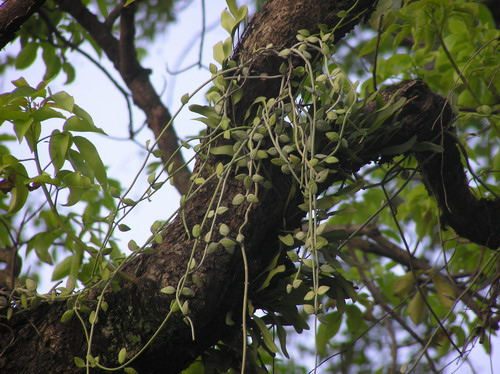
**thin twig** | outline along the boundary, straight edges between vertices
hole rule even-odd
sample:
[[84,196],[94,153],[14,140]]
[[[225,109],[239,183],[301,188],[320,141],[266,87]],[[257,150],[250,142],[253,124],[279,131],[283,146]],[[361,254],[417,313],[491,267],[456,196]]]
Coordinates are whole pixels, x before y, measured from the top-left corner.
[[373,74],[372,72],[373,85],[374,91],[377,91],[377,76],[376,78],[377,64],[378,54],[380,43],[382,28],[383,20],[384,16],[383,13],[380,17],[379,21],[379,25],[378,29],[376,47],[374,57]]

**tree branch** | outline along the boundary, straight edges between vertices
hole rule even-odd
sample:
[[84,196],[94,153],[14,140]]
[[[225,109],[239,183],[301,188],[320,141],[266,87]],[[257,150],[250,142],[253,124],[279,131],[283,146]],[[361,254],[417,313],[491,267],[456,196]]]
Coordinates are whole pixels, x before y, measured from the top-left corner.
[[0,7],[0,50],[11,41],[15,39],[16,33],[20,28],[22,24],[30,18],[32,14],[36,12],[45,2],[45,0],[10,0],[3,3]]
[[454,135],[445,131],[439,138],[439,143],[446,151],[441,154],[434,154],[426,152],[416,154],[428,190],[436,199],[441,209],[443,224],[452,227],[458,235],[489,248],[495,249],[500,247],[500,198],[496,196],[489,198],[477,198],[468,185],[466,175],[462,165],[458,142]]
[[[411,255],[406,251],[384,237],[380,232],[376,225],[369,225],[361,229],[357,226],[342,226],[329,226],[324,231],[345,229],[349,236],[357,231],[357,235],[366,236],[372,240],[366,240],[357,236],[350,239],[347,244],[348,247],[358,249],[364,252],[373,254],[390,259],[410,269],[428,271],[430,270],[439,271],[434,268],[426,261],[415,257]],[[468,307],[477,315],[480,320],[484,320],[485,311],[473,300],[479,298],[481,304],[487,304],[492,301],[487,300],[466,287],[459,285],[452,281],[445,274],[441,279],[454,289],[457,295],[462,295],[462,301]],[[486,327],[499,330],[499,324],[492,321],[488,322],[493,322]]]
[[[478,244],[494,249],[500,247],[500,198],[494,195],[489,198],[482,198],[478,199],[469,187],[459,151],[460,145],[454,134],[449,131],[454,117],[446,100],[438,98],[423,82],[418,80],[393,86],[383,91],[386,98],[390,97],[403,87],[408,94],[420,92],[408,103],[407,109],[408,119],[413,122],[420,124],[422,130],[418,135],[418,140],[431,142],[441,147],[443,152],[428,151],[414,152],[427,188],[430,194],[435,197],[442,214],[441,218],[444,226],[451,226],[458,235]],[[428,99],[435,96],[433,100]]]
[[173,163],[172,170],[174,185],[181,194],[186,194],[189,190],[191,174],[181,154],[179,140],[172,125],[165,129],[172,119],[171,115],[160,99],[149,78],[149,70],[142,67],[137,58],[133,37],[135,33],[134,18],[135,9],[134,4],[121,8],[123,20],[120,25],[121,34],[119,41],[114,37],[105,23],[99,21],[97,17],[86,8],[80,0],[57,0],[60,9],[72,15],[79,24],[84,28],[103,50],[119,72],[131,92],[134,103],[146,114],[148,125],[156,138],[159,138],[158,148],[164,152],[163,160],[166,165]]
[[119,71],[126,81],[130,79],[136,74],[141,71],[141,67],[139,64],[135,47],[135,15],[137,8],[137,3],[133,3],[125,7],[121,7],[120,29],[119,52],[119,60],[120,66]]
[[[386,304],[382,296],[377,288],[365,273],[363,266],[368,263],[362,260],[357,257],[353,250],[353,249],[357,247],[354,243],[354,245],[350,246],[351,251],[351,255],[358,263],[356,266],[360,275],[362,283],[366,286],[373,298],[376,303],[387,313],[406,331],[410,334],[413,338],[417,342],[423,347],[425,347],[426,343],[406,322],[393,308]],[[425,355],[430,367],[434,373],[438,373],[435,367],[432,359],[426,350]]]

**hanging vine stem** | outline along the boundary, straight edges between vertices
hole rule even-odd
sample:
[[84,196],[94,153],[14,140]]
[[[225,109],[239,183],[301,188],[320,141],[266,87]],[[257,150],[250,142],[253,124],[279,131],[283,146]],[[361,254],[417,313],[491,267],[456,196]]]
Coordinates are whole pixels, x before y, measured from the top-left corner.
[[[86,334],[86,338],[88,342],[87,359],[86,366],[90,368],[90,364],[94,364],[102,369],[113,371],[118,370],[128,365],[138,357],[152,342],[166,323],[173,312],[177,309],[173,304],[169,312],[154,334],[145,344],[140,351],[135,354],[130,360],[116,368],[110,368],[94,362],[89,363],[88,357],[91,357],[91,348],[94,329],[102,303],[103,297],[110,284],[113,277],[110,277],[105,287],[103,287],[97,306],[94,312],[95,316],[91,324],[91,329],[90,334]],[[238,156],[244,148],[244,144],[242,144],[229,164],[224,167],[223,176],[219,181],[213,195],[208,208],[204,216],[201,227],[203,226],[208,218],[211,207],[219,190],[223,191],[233,166],[238,160]],[[200,241],[196,238],[193,244],[192,251],[186,269],[186,273],[181,278],[176,288],[176,295],[175,300],[180,309],[183,314],[187,313],[187,307],[182,302],[180,298],[188,276],[193,270],[193,262],[195,249]],[[125,197],[131,190],[134,184],[138,181],[139,175],[146,166],[153,149],[158,142],[158,138],[153,145],[148,151],[145,161],[136,175],[131,185],[120,201],[122,202]],[[193,93],[189,97],[193,96],[207,84],[223,74],[236,70],[235,68],[220,72],[203,84]],[[216,177],[214,173],[205,181],[193,191],[192,190],[184,200],[185,202],[202,188],[205,183]],[[206,148],[210,153],[210,145],[223,134],[219,133],[214,137],[212,136],[204,146],[199,151]],[[130,260],[143,250],[151,241],[153,237],[150,237],[141,248],[127,258]],[[177,116],[186,104],[188,100],[186,100],[172,118],[163,131],[168,127]],[[191,327],[193,341],[195,338],[195,332],[192,320],[186,315],[185,319]],[[184,214],[181,203],[181,207],[173,213],[167,222],[171,220],[176,214]],[[208,244],[206,244],[202,259],[198,265],[200,267],[207,252]],[[212,225],[210,230],[213,230],[217,217],[217,212],[213,217]],[[219,208],[223,195],[221,191],[219,198],[217,209]],[[135,207],[133,206],[123,215],[125,216]],[[114,223],[116,227],[124,216],[118,221]],[[142,200],[147,194],[147,190],[141,198]],[[111,237],[109,231],[106,240]],[[122,267],[127,262],[125,261],[119,266]],[[189,236],[191,231],[186,228]],[[195,186],[192,183],[190,190]],[[168,175],[167,180],[173,176]],[[165,164],[163,170],[168,166]],[[252,134],[256,130],[252,129]]]
[[[181,105],[173,115],[169,121],[164,127],[149,149],[145,158],[141,166],[130,184],[124,194],[120,197],[120,201],[113,213],[112,213],[115,218],[121,206],[124,206],[123,201],[128,195],[138,181],[141,173],[146,167],[153,150],[159,142],[161,137],[164,135],[168,128],[172,126],[174,121],[185,107],[191,98],[194,96],[215,79],[223,74],[235,71],[239,68],[231,68],[226,71],[219,72],[196,88],[191,94],[183,97],[183,101]],[[114,225],[111,225],[103,241],[103,248],[112,236],[113,232],[116,228],[121,220],[133,209],[135,205],[129,207],[129,209],[119,221],[116,221]],[[178,168],[178,170],[190,163],[188,161],[182,166]],[[181,146],[174,152],[176,153],[183,147]],[[166,180],[167,181],[173,177],[169,175]],[[165,166],[168,168],[168,161]],[[146,191],[142,196],[146,196]],[[195,156],[190,159],[193,160]],[[173,154],[170,158],[173,158]]]
[[[260,160],[255,161],[251,155],[259,151],[263,141],[259,140],[255,146],[252,139],[256,132],[259,124],[263,124],[283,163],[294,177],[308,205],[309,228],[304,249],[304,257],[312,255],[313,293],[313,312],[315,316],[315,331],[317,331],[317,312],[320,306],[319,294],[319,259],[317,238],[319,234],[316,199],[317,186],[315,180],[320,176],[315,167],[317,163],[314,147],[318,107],[315,94],[311,96],[313,115],[309,114],[295,104],[295,98],[290,99],[291,107],[289,115],[293,136],[292,143],[300,157],[300,174],[296,173],[297,168],[291,160],[290,150],[282,148],[277,134],[272,131],[271,117],[273,109],[279,107],[284,110],[286,103],[281,99],[271,99],[267,103],[261,102],[262,116],[257,124],[252,127],[229,128],[229,133],[239,129],[247,129],[247,135],[232,156],[230,162],[223,166],[221,175],[213,174],[201,179],[198,187],[193,183],[188,194],[181,201],[181,209],[176,212],[184,217],[183,205],[207,183],[218,175],[219,179],[195,236],[185,272],[175,288],[175,303],[185,316],[185,320],[189,323],[194,337],[194,325],[188,314],[187,302],[182,301],[182,293],[190,274],[200,267],[208,253],[209,239],[206,244],[200,263],[194,263],[195,250],[201,242],[200,235],[204,230],[208,219],[213,218],[207,235],[214,230],[218,216],[217,210],[220,206],[224,189],[234,166],[239,167],[239,163],[249,156],[250,160],[247,165],[249,175],[253,176],[255,163],[255,174],[259,171]],[[248,220],[251,204],[249,204],[245,213],[245,220],[238,230],[237,242],[241,243],[245,283],[243,299],[242,329],[244,334],[243,363],[246,359],[246,335],[249,277],[243,234],[243,230]],[[298,48],[290,51],[303,60],[311,83],[315,81],[314,69],[307,56],[298,44]],[[211,144],[226,131],[219,131],[220,124],[197,152],[207,149],[207,156],[211,151]],[[282,90],[279,96],[291,97],[290,70],[288,76],[280,76],[283,82]],[[345,80],[345,76],[338,75],[335,79],[328,74],[328,81],[334,91],[340,80]],[[232,79],[227,89],[221,98],[226,109],[227,98],[235,91],[231,89]],[[352,108],[348,107],[342,120],[342,134]],[[198,170],[198,174],[193,175],[194,181],[205,169],[208,163],[204,161]],[[343,134],[337,139],[336,146],[330,154],[334,154],[339,150]],[[186,233],[189,239],[194,229],[189,228],[185,219],[183,221]],[[336,102],[330,105],[330,110],[336,110],[336,106],[341,103],[341,96],[337,95]],[[211,80],[221,77],[226,80],[228,70],[219,72]],[[210,214],[218,194],[219,197],[214,215]],[[258,193],[258,184],[254,183],[256,196]],[[131,186],[122,197],[121,202],[130,191]],[[141,167],[141,171],[146,167],[147,159]],[[349,81],[351,91],[355,89]],[[149,157],[154,146],[147,153]],[[173,303],[169,315],[174,309]],[[245,79],[254,78],[246,75]],[[350,105],[355,102],[355,95]],[[132,207],[127,210],[126,214],[131,211]],[[138,174],[133,183],[137,182]],[[249,196],[248,189],[245,196]],[[141,199],[147,195],[146,191]],[[340,72],[336,69],[335,74]]]
[[[98,259],[99,255],[90,249],[73,231],[68,228],[66,224],[62,219],[58,212],[57,208],[52,200],[52,197],[45,184],[41,184],[41,187],[51,211],[61,228],[78,246],[81,250],[87,252],[92,258]],[[106,268],[112,272],[118,272],[122,278],[128,281],[133,283],[137,283],[137,280],[133,277],[121,271],[119,271],[111,264],[107,262]],[[35,163],[39,174],[43,174],[43,171],[40,164],[38,150],[38,144],[35,144],[34,150],[35,158]]]

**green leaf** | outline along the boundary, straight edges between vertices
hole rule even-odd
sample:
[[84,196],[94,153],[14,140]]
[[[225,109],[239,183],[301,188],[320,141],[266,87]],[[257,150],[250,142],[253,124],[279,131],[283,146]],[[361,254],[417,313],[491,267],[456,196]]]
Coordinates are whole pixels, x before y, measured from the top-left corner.
[[347,305],[345,314],[347,318],[346,321],[347,327],[349,332],[355,334],[359,332],[360,330],[363,331],[366,325],[363,319],[363,316],[361,311],[357,306],[353,305]]
[[82,368],[86,366],[85,363],[85,362],[82,358],[78,357],[74,357],[74,360],[75,364],[78,368]]
[[62,64],[62,68],[64,72],[66,75],[66,81],[64,84],[66,85],[72,83],[74,80],[76,75],[74,67],[69,63],[65,62]]
[[400,30],[400,31],[394,38],[392,46],[394,50],[398,47],[408,34],[410,33],[411,29],[411,25],[406,24],[408,25],[403,25]]
[[232,37],[228,37],[224,42],[223,44],[223,48],[226,60],[227,59],[231,56],[231,55],[233,48],[233,42]]
[[58,263],[54,269],[52,276],[51,281],[56,281],[62,279],[67,276],[68,276],[70,271],[73,254],[71,255],[66,257],[65,259]]
[[214,108],[210,106],[205,106],[194,104],[193,104],[189,106],[189,110],[192,112],[200,114],[208,118],[221,120],[220,119],[220,115],[216,112]]
[[392,116],[400,109],[404,106],[406,102],[406,98],[401,98],[397,102],[393,104],[389,103],[378,111],[375,121],[371,125],[368,130],[368,135],[379,129],[380,126],[388,119]]
[[74,102],[74,98],[67,93],[63,91],[61,91],[52,95],[51,97],[55,102],[56,103],[58,108],[65,110],[69,112],[73,112],[73,109],[75,104]]
[[318,199],[316,203],[316,207],[319,209],[328,210],[341,201],[341,198],[337,196],[327,195],[322,198]]
[[238,10],[236,15],[232,14],[235,16],[236,21],[238,24],[242,21],[246,21],[248,17],[248,9],[247,5],[242,5]]
[[35,291],[37,287],[37,285],[36,281],[33,280],[28,278],[27,280],[26,278],[26,288],[30,291]]
[[52,132],[49,142],[49,154],[54,168],[56,173],[61,169],[65,162],[67,158],[67,154],[69,149],[71,145],[71,134],[68,132],[61,132],[57,129]]
[[219,241],[219,242],[224,248],[228,253],[232,254],[234,253],[234,249],[237,243],[236,241],[227,237],[223,238]]
[[326,293],[330,288],[330,286],[323,285],[318,288],[317,293],[318,295],[322,295]]
[[69,309],[71,310],[66,310],[61,317],[60,321],[63,323],[66,323],[70,321],[75,313],[73,309]]
[[288,234],[284,236],[279,235],[279,237],[280,241],[286,245],[286,246],[291,247],[294,245],[294,239],[292,235],[290,234]]
[[94,125],[94,123],[92,118],[89,113],[88,113],[82,108],[75,104],[73,108],[73,114],[74,114],[80,118],[88,122],[92,125]]
[[97,315],[95,311],[96,310],[92,310],[89,316],[89,323],[91,324],[95,324],[97,321]]
[[64,115],[57,111],[47,106],[42,106],[41,108],[31,113],[31,117],[36,121],[41,122],[49,119],[56,118],[60,118],[65,119]]
[[383,68],[384,73],[382,77],[383,80],[387,79],[387,78],[396,76],[409,69],[412,63],[412,59],[410,55],[406,54],[395,54],[392,56],[383,63],[384,69]]
[[212,147],[210,149],[210,153],[216,155],[222,155],[233,156],[234,154],[233,146],[231,145],[222,145],[224,146]]
[[125,361],[127,357],[127,352],[126,348],[122,348],[119,352],[118,357],[118,362],[119,364],[123,364]]
[[20,143],[23,140],[26,134],[31,127],[33,123],[34,123],[33,118],[29,118],[26,120],[14,120],[13,122],[14,126],[14,130],[19,141]]
[[[8,121],[17,120],[28,121],[29,117],[28,113],[24,112],[19,108],[15,106],[15,109],[12,109],[0,108],[0,120],[10,120]],[[14,106],[9,106],[10,108],[14,108]]]
[[232,15],[236,17],[236,16],[238,12],[238,7],[236,3],[236,0],[226,0],[226,2]]
[[324,135],[331,141],[334,142],[338,142],[339,140],[339,134],[336,132],[328,132]]
[[163,288],[159,291],[161,292],[169,295],[171,294],[174,294],[176,292],[176,288],[172,286],[168,286]]
[[393,293],[400,298],[403,298],[407,296],[411,291],[412,290],[415,283],[415,275],[410,272],[404,275],[405,276],[398,277],[394,284]]
[[200,224],[197,224],[193,226],[192,230],[192,234],[194,238],[198,238],[200,236],[201,232],[201,228]]
[[456,291],[452,284],[442,275],[439,274],[434,277],[433,281],[436,288],[437,294],[440,301],[442,305],[449,309],[453,307],[455,303],[456,295]]
[[223,65],[226,60],[230,57],[232,49],[232,38],[230,37],[223,42],[218,42],[213,48],[213,54],[214,58],[219,64]]
[[86,132],[94,132],[106,135],[106,133],[101,129],[97,127],[91,122],[86,119],[81,118],[76,116],[71,116],[73,117],[68,118],[63,126],[63,130],[67,131]]
[[223,236],[228,236],[230,232],[230,230],[229,226],[223,223],[219,225],[219,233]]
[[[71,292],[76,286],[79,273],[82,265],[83,257],[83,253],[84,249],[79,246],[77,246],[74,251],[76,252],[71,257],[71,262],[70,267],[69,276],[66,287]],[[71,240],[70,238],[66,240]]]
[[326,355],[326,350],[327,346],[332,338],[336,335],[339,330],[342,323],[343,314],[337,311],[325,315],[321,318],[321,322],[318,328],[318,331],[316,335],[316,346],[320,355]]
[[181,98],[181,102],[183,105],[187,104],[188,100],[189,102],[190,97],[189,93],[184,94]]
[[273,353],[279,352],[278,351],[278,349],[272,338],[271,334],[267,328],[263,320],[256,316],[253,316],[253,321],[255,322],[259,329],[262,335],[263,341],[266,347]]
[[224,165],[220,162],[219,162],[216,167],[216,174],[217,176],[221,176],[224,170]]
[[417,136],[415,135],[414,135],[407,141],[401,144],[393,146],[386,147],[381,150],[379,154],[386,155],[399,155],[404,154],[404,153],[409,151],[415,144],[417,140]]
[[426,152],[443,153],[444,149],[441,145],[426,141],[422,141],[424,142],[420,142],[413,145],[411,150],[415,152]]
[[59,237],[59,234],[55,232],[42,232],[34,235],[28,242],[28,249],[34,248],[39,259],[44,262],[50,265],[54,265],[52,259],[49,253],[49,249],[53,244],[54,240]]
[[196,294],[195,293],[191,288],[185,287],[181,290],[181,295],[187,297],[192,297]]
[[408,306],[408,313],[412,322],[416,325],[422,323],[426,316],[427,312],[427,307],[419,291],[412,298]]
[[194,120],[199,121],[203,123],[208,127],[213,129],[217,128],[219,122],[217,120],[217,122],[209,118],[203,117],[196,117],[198,118],[194,118]]
[[75,172],[79,172],[89,178],[92,183],[95,176],[94,172],[79,152],[73,149],[68,149],[68,153],[67,158],[70,162]]
[[236,206],[241,205],[245,200],[245,199],[244,195],[240,194],[238,194],[233,197],[232,204]]
[[250,193],[246,196],[246,200],[250,203],[258,203],[259,201],[258,197],[254,194]]
[[103,163],[95,146],[87,139],[83,137],[78,136],[74,136],[73,141],[79,149],[80,153],[84,159],[91,168],[94,173],[96,178],[104,189],[107,189],[108,181],[106,171]]
[[70,195],[68,196],[68,200],[66,204],[62,204],[65,206],[71,206],[75,204],[81,200],[83,193],[91,188],[92,186],[91,180],[80,172],[69,172],[64,175],[63,180],[70,190]]
[[304,312],[309,315],[313,314],[315,310],[314,306],[309,304],[306,304],[302,305]]
[[55,47],[47,43],[43,43],[43,48],[42,57],[44,61],[46,69],[43,79],[44,81],[48,81],[55,77],[59,73],[61,69],[61,59],[57,56]]
[[216,214],[222,215],[229,210],[228,209],[228,208],[224,206],[219,206],[221,207],[218,207],[216,211],[218,213]]
[[364,44],[364,45],[361,49],[358,54],[358,57],[361,57],[370,53],[374,51],[376,47],[377,43],[377,38],[372,38],[371,40]]
[[357,299],[357,294],[351,282],[346,280],[344,277],[339,274],[335,275],[335,280],[341,285],[342,289],[345,293],[347,295],[346,298],[351,298],[354,303]]
[[128,243],[128,248],[132,251],[136,251],[140,249],[140,248],[137,244],[135,240],[130,240]]
[[233,31],[234,26],[235,28],[236,22],[236,21],[226,9],[224,9],[221,15],[221,25],[232,37]]
[[130,231],[131,229],[130,227],[125,224],[119,224],[118,227],[119,231],[124,232]]
[[40,43],[34,42],[30,42],[23,46],[22,50],[17,56],[15,60],[15,67],[20,70],[24,69],[30,66],[35,60],[37,56],[37,51]]
[[313,300],[315,296],[315,292],[312,290],[308,292],[307,293],[304,297],[304,301],[308,301]]
[[262,290],[268,287],[270,283],[270,282],[275,275],[283,272],[287,269],[286,268],[284,264],[282,264],[273,269],[269,272],[266,278],[262,284],[259,288],[258,291]]
[[27,172],[24,166],[14,157],[10,155],[4,155],[2,158],[2,164],[1,169],[7,169],[11,173],[8,179],[14,185],[10,192],[11,196],[8,209],[7,214],[11,215],[17,212],[23,208],[28,196],[29,191],[26,185],[27,177]]
[[23,87],[31,88],[28,83],[24,77],[21,77],[17,79],[12,81],[12,84],[16,87],[18,88]]

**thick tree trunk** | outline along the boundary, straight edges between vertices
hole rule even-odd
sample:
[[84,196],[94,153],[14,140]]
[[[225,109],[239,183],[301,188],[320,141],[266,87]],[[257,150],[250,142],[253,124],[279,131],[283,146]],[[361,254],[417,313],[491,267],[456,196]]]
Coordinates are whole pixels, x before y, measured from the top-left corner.
[[[212,197],[217,188],[218,178],[210,179],[187,201],[183,211],[164,232],[164,243],[154,248],[154,254],[137,256],[124,270],[139,279],[139,284],[122,282],[119,289],[105,294],[104,298],[108,305],[107,311],[100,311],[89,350],[81,323],[75,316],[69,323],[58,322],[66,307],[64,303],[45,304],[36,309],[17,313],[11,320],[0,325],[0,337],[3,355],[0,370],[7,373],[75,373],[83,371],[75,367],[73,360],[74,356],[84,358],[88,354],[99,358],[99,362],[106,366],[116,366],[118,352],[125,347],[129,358],[138,353],[162,324],[169,311],[172,297],[159,292],[164,287],[177,285],[185,275],[187,266],[192,257],[197,262],[185,285],[194,290],[194,297],[182,298],[189,301],[188,324],[179,311],[173,314],[148,348],[130,365],[141,373],[178,373],[210,346],[225,338],[240,334],[239,320],[244,284],[244,267],[248,268],[251,298],[257,277],[277,253],[279,230],[296,228],[304,214],[297,207],[300,197],[290,191],[294,180],[269,164],[266,168],[266,175],[274,187],[259,194],[259,203],[235,205],[231,204],[235,195],[247,191],[242,183],[231,177],[218,193],[221,198],[221,205],[230,208],[216,222],[228,224],[232,237],[242,234],[246,259],[245,263],[240,246],[236,247],[233,255],[222,249],[209,254],[202,259],[204,246],[195,244],[185,231],[202,222],[205,212],[213,208]],[[254,49],[273,43],[276,49],[293,45],[298,29],[316,30],[319,23],[334,26],[338,21],[337,12],[354,7],[349,14],[357,16],[338,29],[335,40],[339,39],[367,14],[374,1],[274,0],[269,2],[255,18],[247,36],[238,47],[234,58],[245,60],[252,58],[251,70],[254,74],[265,73],[271,75],[277,72],[280,60],[275,55],[253,55]],[[353,173],[366,163],[378,159],[383,148],[402,144],[417,134],[419,141],[436,140],[451,121],[451,112],[442,98],[434,94],[420,80],[400,85],[398,95],[409,99],[397,118],[403,125],[382,143],[367,143],[354,159],[345,153],[336,168]],[[247,82],[243,88],[245,95],[234,112],[234,121],[241,121],[242,115],[255,98],[262,95],[270,97],[278,92],[278,81],[253,79]],[[211,155],[206,163],[214,169],[220,158]],[[226,325],[226,315],[233,311],[234,327]],[[95,300],[96,292],[89,289],[88,298]],[[88,328],[88,314],[80,313]],[[439,129],[433,125],[438,117],[441,121]],[[212,241],[221,239],[214,235]],[[395,94],[389,90],[388,96]]]

